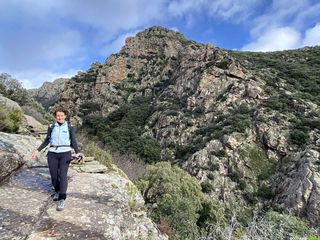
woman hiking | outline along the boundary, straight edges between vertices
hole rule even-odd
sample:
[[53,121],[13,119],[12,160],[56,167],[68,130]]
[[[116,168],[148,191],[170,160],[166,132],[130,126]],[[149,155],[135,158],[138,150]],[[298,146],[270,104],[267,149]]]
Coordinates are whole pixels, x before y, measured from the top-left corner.
[[72,148],[74,149],[76,158],[81,159],[83,155],[79,151],[75,136],[75,132],[73,127],[64,119],[66,119],[67,111],[62,108],[58,108],[54,111],[55,123],[50,125],[48,129],[46,138],[40,146],[31,154],[31,159],[35,159],[39,152],[45,148],[50,143],[47,158],[51,179],[55,192],[53,195],[53,200],[58,201],[56,210],[61,212],[64,208],[64,202],[66,198],[67,187],[68,183],[67,175],[69,166],[71,159],[71,152]]

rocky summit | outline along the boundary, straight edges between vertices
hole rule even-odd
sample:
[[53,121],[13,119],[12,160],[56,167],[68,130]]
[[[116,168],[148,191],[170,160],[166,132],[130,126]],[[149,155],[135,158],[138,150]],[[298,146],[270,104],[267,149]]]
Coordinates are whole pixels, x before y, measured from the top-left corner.
[[[64,84],[64,88],[58,103],[67,106],[89,132],[98,136],[101,141],[111,148],[118,149],[125,145],[125,149],[141,156],[148,162],[166,160],[184,169],[197,178],[207,195],[231,206],[237,205],[249,209],[275,209],[289,212],[306,219],[315,226],[319,227],[320,211],[320,177],[319,164],[320,140],[319,57],[320,47],[307,48],[289,51],[269,53],[252,53],[223,50],[210,44],[203,44],[188,40],[182,34],[160,27],[151,27],[128,39],[119,53],[111,55],[104,63],[95,63],[85,72],[79,73]],[[137,149],[133,138],[140,139],[138,143],[150,141],[160,149],[159,157],[148,153],[141,153],[141,147]],[[121,137],[121,133],[132,138]]]

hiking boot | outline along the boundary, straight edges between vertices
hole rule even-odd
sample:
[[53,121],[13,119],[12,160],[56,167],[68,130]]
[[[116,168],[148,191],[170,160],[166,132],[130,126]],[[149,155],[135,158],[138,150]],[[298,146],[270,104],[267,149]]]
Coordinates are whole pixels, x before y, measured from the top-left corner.
[[64,199],[60,199],[57,204],[57,206],[56,210],[58,211],[62,211],[64,208]]
[[59,199],[59,193],[57,192],[53,194],[52,197],[53,201],[58,201]]

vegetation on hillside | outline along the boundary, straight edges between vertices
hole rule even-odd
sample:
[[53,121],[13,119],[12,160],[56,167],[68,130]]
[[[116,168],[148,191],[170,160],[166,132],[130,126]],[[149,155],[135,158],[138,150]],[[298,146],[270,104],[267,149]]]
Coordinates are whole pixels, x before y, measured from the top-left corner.
[[[250,52],[230,51],[229,53],[237,59],[249,69],[255,71],[263,70],[271,73],[270,76],[275,76],[272,78],[264,78],[269,86],[276,88],[282,87],[294,93],[297,98],[299,98],[310,101],[320,106],[320,61],[319,57],[320,53],[320,47],[310,47],[296,50],[292,50],[273,52],[261,53],[263,52]],[[286,84],[281,86],[281,80],[284,80]]]
[[235,203],[231,206],[222,203],[212,197],[208,198],[205,194],[200,191],[201,187],[196,179],[180,168],[173,166],[168,162],[160,162],[153,165],[149,165],[145,173],[137,183],[138,188],[140,189],[149,208],[149,216],[157,223],[160,230],[168,235],[170,239],[178,240],[193,239],[217,239],[221,240],[244,239],[300,239],[304,237],[316,235],[316,231],[309,226],[307,222],[288,214],[271,211],[265,212],[255,213],[253,218],[247,219],[245,207]]
[[315,129],[320,129],[320,112],[311,108],[320,104],[320,47],[307,47],[302,49],[262,53],[263,52],[250,52],[230,51],[228,52],[244,65],[248,69],[252,71],[266,82],[265,90],[271,97],[263,102],[263,106],[271,110],[291,114],[291,131],[289,137],[289,143],[303,147],[309,143],[309,132]]
[[84,119],[84,126],[88,131],[88,133],[98,136],[99,140],[103,142],[107,149],[125,154],[129,154],[132,153],[137,155],[146,162],[149,163],[160,161],[160,154],[161,150],[159,145],[154,138],[147,136],[142,136],[144,126],[147,118],[149,117],[153,110],[150,104],[150,99],[143,97],[137,97],[129,103],[122,105],[116,110],[110,113],[106,118],[99,115],[87,115]]

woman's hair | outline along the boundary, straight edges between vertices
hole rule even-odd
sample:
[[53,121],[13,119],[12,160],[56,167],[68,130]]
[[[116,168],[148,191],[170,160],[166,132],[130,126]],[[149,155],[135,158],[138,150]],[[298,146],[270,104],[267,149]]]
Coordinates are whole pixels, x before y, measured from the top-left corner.
[[62,112],[67,116],[68,115],[68,111],[64,108],[62,107],[58,107],[54,110],[53,114],[55,117],[57,112]]

